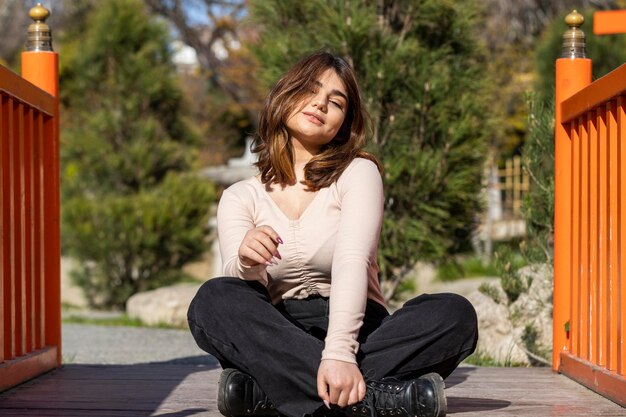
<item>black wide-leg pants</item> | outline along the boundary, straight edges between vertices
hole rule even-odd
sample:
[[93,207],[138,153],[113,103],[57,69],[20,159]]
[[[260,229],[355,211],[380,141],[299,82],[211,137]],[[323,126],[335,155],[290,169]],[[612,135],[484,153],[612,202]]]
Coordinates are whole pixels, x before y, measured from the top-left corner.
[[[212,279],[203,284],[190,305],[188,319],[191,331],[199,347],[216,357],[223,367],[233,367],[252,375],[280,412],[289,417],[300,417],[313,412],[323,404],[317,393],[316,380],[328,324],[328,298],[312,297],[302,300],[286,300],[277,305],[272,304],[266,288],[258,282],[226,277]],[[417,296],[391,315],[378,303],[369,300],[359,338],[360,345],[357,361],[366,380],[392,376],[402,379],[411,379],[430,372],[437,372],[445,379],[462,360],[474,351],[478,337],[476,313],[472,305],[463,297],[448,293]]]

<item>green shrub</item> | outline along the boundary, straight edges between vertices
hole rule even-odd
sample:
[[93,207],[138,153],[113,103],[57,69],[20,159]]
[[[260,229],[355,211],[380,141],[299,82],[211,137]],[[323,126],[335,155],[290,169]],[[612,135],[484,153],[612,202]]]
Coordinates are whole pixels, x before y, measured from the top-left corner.
[[469,256],[467,257],[463,257],[457,261],[445,263],[439,266],[437,270],[437,279],[443,282],[454,281],[460,279],[473,277],[498,276],[498,271],[493,263],[485,263],[483,259],[479,256]]
[[107,195],[99,198],[81,197],[72,198],[64,203],[64,222],[73,226],[64,232],[64,243],[70,250],[70,254],[83,261],[73,275],[76,283],[82,287],[90,304],[96,307],[113,307],[122,308],[132,294],[172,283],[180,280],[182,276],[181,267],[187,262],[194,259],[206,249],[205,235],[210,204],[214,199],[214,190],[207,182],[193,177],[169,174],[160,186],[131,195]]
[[73,275],[93,307],[122,307],[132,294],[177,281],[183,277],[182,266],[205,250],[207,218],[215,194],[211,185],[191,174],[199,140],[186,123],[184,104],[169,53],[169,32],[167,27],[145,13],[144,4],[138,0],[110,0],[93,9],[80,35],[63,38],[60,70],[63,113],[61,157],[62,173],[62,239],[64,252],[78,260],[79,266]]
[[526,281],[520,274],[519,270],[527,264],[523,256],[519,251],[515,251],[507,247],[504,247],[494,254],[495,263],[498,270],[502,287],[507,297],[508,304],[515,302],[521,294],[527,291],[531,283]]
[[532,365],[535,366],[550,366],[550,360],[545,358],[551,358],[551,350],[540,346],[538,342],[539,337],[539,333],[533,324],[527,323],[522,334],[522,340]]
[[501,298],[500,292],[497,287],[492,284],[485,282],[479,286],[478,291],[483,294],[489,297],[495,302],[499,304],[503,302]]

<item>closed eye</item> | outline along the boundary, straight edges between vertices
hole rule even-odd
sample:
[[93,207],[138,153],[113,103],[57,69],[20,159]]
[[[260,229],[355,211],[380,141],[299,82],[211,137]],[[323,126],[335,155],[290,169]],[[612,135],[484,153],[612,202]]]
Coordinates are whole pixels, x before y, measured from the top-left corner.
[[330,100],[330,104],[331,103],[340,109],[343,109],[343,105],[339,102],[332,100]]

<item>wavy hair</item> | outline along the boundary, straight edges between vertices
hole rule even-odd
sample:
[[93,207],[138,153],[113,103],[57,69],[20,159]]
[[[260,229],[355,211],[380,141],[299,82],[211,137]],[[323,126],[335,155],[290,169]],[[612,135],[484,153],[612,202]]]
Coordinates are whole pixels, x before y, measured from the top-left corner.
[[255,165],[259,168],[262,183],[267,185],[275,183],[284,186],[296,183],[293,148],[286,126],[287,118],[314,89],[314,84],[326,70],[332,69],[345,85],[348,100],[344,122],[333,139],[320,150],[304,167],[304,183],[309,191],[315,191],[329,186],[335,182],[354,158],[360,157],[372,160],[380,169],[380,165],[374,156],[362,149],[365,143],[366,125],[369,120],[369,116],[363,104],[354,71],[344,59],[327,52],[317,52],[301,60],[279,79],[266,98],[260,118],[253,152],[258,153],[258,161]]

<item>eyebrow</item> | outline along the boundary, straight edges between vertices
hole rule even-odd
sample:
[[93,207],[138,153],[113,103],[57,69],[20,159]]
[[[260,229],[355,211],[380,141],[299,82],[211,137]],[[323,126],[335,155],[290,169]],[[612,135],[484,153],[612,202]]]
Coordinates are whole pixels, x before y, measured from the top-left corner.
[[[347,102],[349,102],[348,97],[341,91],[336,89],[332,89],[330,93],[332,95],[337,95],[343,98]],[[314,82],[316,86],[323,87],[323,85],[320,81],[317,80]]]

